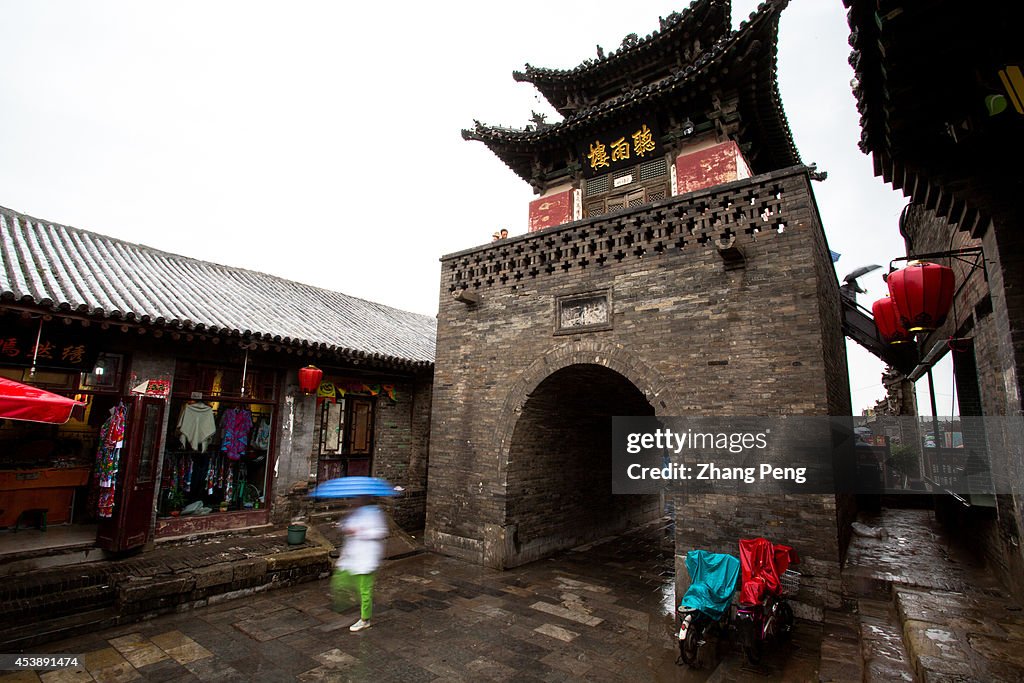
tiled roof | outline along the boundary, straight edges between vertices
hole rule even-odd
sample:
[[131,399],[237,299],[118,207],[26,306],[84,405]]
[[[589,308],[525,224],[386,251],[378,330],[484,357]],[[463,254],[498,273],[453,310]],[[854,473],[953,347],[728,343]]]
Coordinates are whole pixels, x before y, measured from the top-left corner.
[[590,130],[627,112],[658,106],[670,108],[695,88],[698,82],[718,75],[723,65],[730,67],[731,78],[738,73],[734,63],[757,53],[757,78],[741,92],[741,96],[751,101],[755,116],[748,126],[772,161],[757,168],[759,173],[800,164],[800,158],[782,106],[777,83],[777,45],[779,16],[790,0],[767,0],[736,29],[723,36],[701,53],[695,61],[660,81],[642,86],[575,113],[556,123],[523,129],[492,126],[474,120],[474,128],[461,131],[463,139],[483,142],[517,174],[529,182],[534,154],[544,148],[554,149],[566,145],[572,147],[579,130]]
[[[872,155],[875,174],[935,215],[977,236],[983,234],[991,222],[1018,227],[1024,214],[1019,198],[1024,185],[1018,163],[1024,151],[1024,120],[1004,98],[1015,98],[1005,70],[1019,64],[1020,42],[1018,29],[1024,19],[1024,3],[999,0],[963,3],[946,0],[924,3],[907,0],[891,0],[883,4],[864,0],[843,0],[848,10],[850,58],[856,76],[851,83],[861,117],[860,150]],[[989,110],[1002,95],[1005,111]]]
[[134,321],[159,327],[212,334],[224,334],[289,346],[310,347],[346,358],[367,358],[398,366],[428,366],[434,362],[436,319],[262,273],[205,262],[34,218],[0,207],[0,301],[28,304],[100,318]]
[[527,63],[524,71],[513,71],[513,77],[516,81],[532,83],[562,116],[570,116],[573,110],[567,108],[567,99],[574,94],[582,95],[584,100],[597,97],[598,93],[611,87],[621,89],[641,71],[649,72],[645,80],[660,79],[666,74],[688,65],[692,60],[683,54],[697,41],[700,45],[710,45],[730,33],[731,0],[696,0],[692,6],[659,19],[660,29],[640,38],[632,34],[625,39],[619,49],[585,61],[571,69],[538,68]]

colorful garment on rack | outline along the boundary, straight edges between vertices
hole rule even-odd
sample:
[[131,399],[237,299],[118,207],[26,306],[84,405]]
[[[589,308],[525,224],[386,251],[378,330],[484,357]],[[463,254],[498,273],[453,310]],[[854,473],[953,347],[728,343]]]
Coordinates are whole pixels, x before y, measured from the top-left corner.
[[234,470],[236,465],[229,465],[227,467],[227,477],[224,489],[224,501],[231,501],[234,488]]
[[208,462],[206,476],[204,482],[205,487],[207,491],[207,495],[213,495],[213,490],[216,484],[217,472],[217,463],[216,465],[217,456],[213,456],[211,455]]
[[120,456],[125,434],[125,426],[128,409],[124,403],[119,403],[111,412],[110,416],[100,429],[99,447],[97,453],[94,477],[99,489],[97,505],[98,516],[102,518],[111,518],[115,502],[115,495]]
[[104,447],[109,449],[120,448],[125,436],[125,425],[127,413],[127,408],[123,403],[119,403],[112,411],[110,417],[101,429],[101,440]]
[[255,449],[264,451],[268,449],[270,445],[271,430],[270,421],[263,417],[253,432],[252,445]]
[[240,460],[247,449],[248,445],[249,434],[253,424],[252,415],[248,409],[240,408],[229,408],[222,413],[220,425],[222,435],[221,450],[229,460],[235,461]]

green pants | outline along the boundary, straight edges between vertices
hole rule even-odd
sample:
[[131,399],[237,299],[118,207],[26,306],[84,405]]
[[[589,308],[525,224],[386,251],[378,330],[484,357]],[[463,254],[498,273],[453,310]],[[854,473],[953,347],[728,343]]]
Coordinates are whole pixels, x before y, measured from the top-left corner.
[[358,590],[360,600],[361,619],[370,620],[372,616],[372,595],[375,575],[373,573],[356,575],[344,570],[336,569],[331,580],[331,587],[336,611],[343,611],[355,604],[355,595]]

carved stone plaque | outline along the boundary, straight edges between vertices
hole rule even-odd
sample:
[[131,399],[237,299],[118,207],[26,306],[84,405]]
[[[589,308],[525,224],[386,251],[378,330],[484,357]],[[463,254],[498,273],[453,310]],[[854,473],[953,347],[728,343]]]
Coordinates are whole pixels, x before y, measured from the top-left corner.
[[558,298],[557,306],[556,333],[569,333],[581,331],[588,331],[611,328],[611,306],[608,292],[582,294]]

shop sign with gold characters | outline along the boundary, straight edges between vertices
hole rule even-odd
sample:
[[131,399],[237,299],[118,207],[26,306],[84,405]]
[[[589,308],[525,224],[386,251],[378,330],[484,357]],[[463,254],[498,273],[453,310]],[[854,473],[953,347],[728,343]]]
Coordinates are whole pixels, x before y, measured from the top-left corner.
[[655,158],[662,153],[659,133],[653,115],[631,125],[621,127],[584,138],[580,145],[580,154],[585,177],[594,177],[614,170],[618,168],[632,166]]
[[0,365],[37,366],[46,368],[83,370],[92,368],[97,358],[97,351],[61,327],[55,329],[47,328],[40,333],[36,330],[20,330],[13,333],[0,333]]

